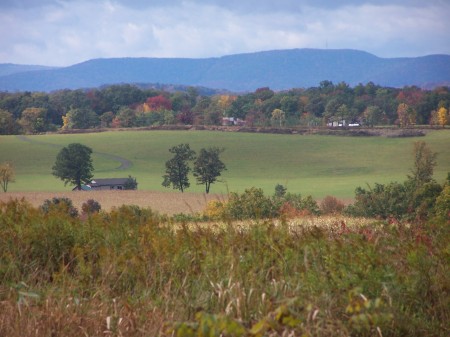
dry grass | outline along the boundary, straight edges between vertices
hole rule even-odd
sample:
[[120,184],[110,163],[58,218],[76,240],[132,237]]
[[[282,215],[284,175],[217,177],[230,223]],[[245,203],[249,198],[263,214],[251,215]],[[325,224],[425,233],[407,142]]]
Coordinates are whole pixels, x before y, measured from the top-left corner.
[[78,192],[69,191],[71,192],[10,192],[0,194],[0,200],[5,202],[11,199],[20,199],[24,198],[35,207],[41,206],[46,199],[51,199],[55,197],[66,197],[71,199],[76,207],[80,210],[83,203],[89,199],[93,199],[100,203],[103,210],[109,211],[114,207],[118,207],[124,205],[135,205],[145,208],[150,208],[162,214],[166,214],[171,215],[179,213],[192,214],[204,210],[208,201],[215,200],[223,200],[227,197],[223,195],[198,193],[192,193],[145,191],[100,191]]

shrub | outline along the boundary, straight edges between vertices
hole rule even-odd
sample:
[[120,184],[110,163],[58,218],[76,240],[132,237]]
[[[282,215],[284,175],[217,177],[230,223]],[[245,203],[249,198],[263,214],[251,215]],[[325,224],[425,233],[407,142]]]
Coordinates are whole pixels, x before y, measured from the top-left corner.
[[234,192],[230,193],[229,199],[226,205],[226,213],[233,219],[257,219],[270,218],[276,216],[278,210],[273,207],[274,205],[271,199],[265,196],[263,190],[259,188],[253,187],[245,190],[244,193],[240,194]]
[[82,213],[85,214],[90,215],[96,213],[97,213],[101,210],[101,206],[100,203],[92,199],[88,199],[85,203],[82,204]]
[[136,190],[138,185],[136,178],[134,178],[130,175],[129,175],[124,185],[125,190]]
[[274,197],[280,198],[284,197],[287,191],[287,188],[285,186],[278,184],[275,187],[275,192]]
[[217,200],[213,200],[208,202],[203,214],[207,218],[211,220],[219,220],[223,218],[225,214],[225,208],[226,203]]
[[78,212],[77,208],[73,206],[73,203],[71,199],[64,197],[55,197],[51,199],[53,200],[46,199],[41,207],[42,211],[47,214],[53,211],[65,213],[69,214],[70,216],[74,218],[78,216]]
[[447,184],[443,189],[439,196],[437,197],[436,202],[434,208],[434,213],[438,220],[439,220],[450,225],[450,184]]
[[339,201],[336,197],[327,195],[320,203],[320,208],[323,214],[340,214],[343,210],[345,206],[343,202]]

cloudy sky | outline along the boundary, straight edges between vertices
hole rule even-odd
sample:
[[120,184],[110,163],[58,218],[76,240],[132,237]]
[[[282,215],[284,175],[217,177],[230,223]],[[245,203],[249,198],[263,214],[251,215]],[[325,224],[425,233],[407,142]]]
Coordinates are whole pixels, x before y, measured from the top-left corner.
[[66,66],[94,58],[125,57],[213,57],[231,54],[266,50],[300,48],[340,49],[345,48],[364,50],[381,57],[421,56],[431,54],[450,54],[450,0],[0,0],[0,63],[37,64],[43,65]]

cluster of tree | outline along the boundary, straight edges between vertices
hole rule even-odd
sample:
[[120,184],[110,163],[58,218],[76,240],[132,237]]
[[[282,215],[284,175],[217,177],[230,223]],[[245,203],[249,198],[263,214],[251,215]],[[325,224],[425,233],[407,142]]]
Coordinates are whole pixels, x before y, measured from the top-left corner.
[[392,125],[407,126],[413,124],[445,125],[449,123],[450,89],[446,87],[440,87],[430,91],[416,87],[392,88],[379,86],[372,83],[360,84],[352,88],[344,82],[334,84],[330,81],[322,81],[319,86],[306,89],[294,89],[276,92],[268,88],[259,88],[255,92],[236,95],[229,94],[201,95],[196,88],[190,87],[183,91],[172,92],[151,88],[142,89],[132,85],[114,85],[102,88],[83,90],[62,90],[49,93],[34,92],[0,93],[0,134],[35,133],[59,130],[100,128],[120,128],[178,124],[193,125],[221,125],[224,117],[240,119],[250,126],[316,126],[333,124],[340,125],[355,123],[368,126],[381,125]]
[[[225,150],[216,147],[206,148],[202,148],[197,157],[195,151],[191,150],[189,144],[180,144],[168,150],[175,155],[171,159],[166,162],[166,169],[162,185],[166,187],[172,187],[182,192],[191,185],[190,184],[188,175],[191,171],[190,162],[194,161],[193,174],[199,184],[205,185],[205,192],[209,193],[211,184],[215,183],[221,175],[222,171],[226,170],[226,165],[220,160],[220,154]],[[53,169],[53,175],[57,177],[63,181],[66,186],[68,184],[75,185],[76,189],[81,190],[83,184],[89,184],[93,177],[92,149],[84,145],[77,143],[73,143],[63,148],[58,154]],[[137,189],[137,182],[135,178],[129,176],[124,189]],[[0,168],[0,173],[3,172],[3,164]],[[13,176],[9,175],[8,178],[10,182]]]
[[225,150],[216,147],[206,148],[208,149],[202,148],[197,158],[195,151],[191,150],[189,144],[180,144],[169,149],[170,154],[171,153],[175,155],[165,163],[166,170],[163,176],[163,181],[162,185],[165,187],[172,187],[181,191],[182,192],[190,186],[189,178],[188,175],[191,170],[189,163],[194,161],[193,174],[196,179],[198,184],[205,185],[205,192],[209,193],[211,184],[217,181],[218,177],[220,177],[223,170],[227,170],[225,164],[221,161],[219,155]]

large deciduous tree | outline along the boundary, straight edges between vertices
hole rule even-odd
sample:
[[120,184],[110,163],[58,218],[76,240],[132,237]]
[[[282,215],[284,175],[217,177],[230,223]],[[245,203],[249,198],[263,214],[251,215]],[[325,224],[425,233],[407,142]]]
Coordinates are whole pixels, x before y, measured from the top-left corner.
[[15,176],[15,172],[13,166],[9,163],[2,163],[4,164],[0,164],[0,185],[4,192],[7,192],[9,183],[14,181]]
[[188,175],[191,169],[189,166],[189,162],[195,159],[195,152],[191,150],[189,144],[180,144],[169,149],[169,152],[174,154],[173,158],[167,161],[165,165],[166,167],[166,173],[163,177],[163,181],[162,185],[167,188],[171,186],[175,189],[179,189],[182,193],[183,191],[190,186]]
[[77,143],[72,143],[62,149],[58,154],[53,169],[53,175],[64,181],[65,185],[70,184],[74,184],[79,191],[82,184],[86,184],[90,182],[93,176],[92,171],[94,171],[91,157],[92,149],[84,145]]
[[217,181],[217,179],[226,168],[225,164],[220,160],[219,155],[225,150],[214,147],[207,149],[201,149],[199,155],[196,160],[194,164],[194,169],[193,173],[196,178],[198,184],[204,184],[205,186],[206,193],[209,193],[211,184]]

